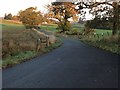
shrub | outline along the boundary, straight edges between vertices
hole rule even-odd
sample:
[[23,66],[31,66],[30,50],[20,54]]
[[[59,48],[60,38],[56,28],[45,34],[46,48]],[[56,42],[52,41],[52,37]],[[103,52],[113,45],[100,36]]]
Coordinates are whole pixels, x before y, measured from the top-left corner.
[[78,29],[73,29],[71,30],[66,32],[67,35],[78,35],[76,34],[80,33]]
[[20,18],[20,22],[21,20],[22,22],[28,30],[30,28],[35,28],[33,27],[37,26],[43,22],[43,17],[41,13],[42,12],[37,11],[37,8],[31,7],[27,8],[26,10],[22,11],[22,9],[19,13]]
[[83,31],[84,36],[85,35],[89,35],[94,33],[96,31],[93,29],[89,28],[85,28]]
[[59,22],[58,25],[58,29],[62,30],[61,31],[60,33],[62,33],[63,31],[63,33],[67,31],[70,31],[71,29],[71,23],[68,21],[62,20],[64,21]]

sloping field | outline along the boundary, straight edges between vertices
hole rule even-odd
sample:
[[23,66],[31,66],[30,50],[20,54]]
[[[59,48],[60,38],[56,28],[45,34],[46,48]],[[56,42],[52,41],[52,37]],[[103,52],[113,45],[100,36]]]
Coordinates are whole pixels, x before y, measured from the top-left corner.
[[3,56],[6,56],[8,54],[10,55],[16,53],[20,51],[25,51],[36,50],[37,44],[38,43],[37,40],[41,38],[44,38],[44,36],[40,35],[42,36],[38,35],[35,31],[24,29],[26,28],[22,25],[12,24],[3,24],[2,27],[2,35],[3,45],[2,43],[3,47],[2,45],[3,50],[2,53],[3,51]]

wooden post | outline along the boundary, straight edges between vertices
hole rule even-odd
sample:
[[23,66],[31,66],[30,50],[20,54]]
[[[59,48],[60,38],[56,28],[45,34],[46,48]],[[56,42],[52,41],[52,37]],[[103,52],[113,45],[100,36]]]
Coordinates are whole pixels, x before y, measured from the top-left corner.
[[39,39],[41,38],[37,39],[36,51],[39,51],[41,42],[41,39]]
[[49,47],[49,38],[50,37],[46,36],[46,46]]
[[107,32],[108,37],[109,36],[109,32]]
[[99,34],[97,34],[98,39],[99,41]]
[[94,39],[96,37],[96,33],[94,33]]
[[102,35],[102,40],[104,37],[104,33],[100,34]]
[[79,39],[79,32],[77,32],[77,36]]

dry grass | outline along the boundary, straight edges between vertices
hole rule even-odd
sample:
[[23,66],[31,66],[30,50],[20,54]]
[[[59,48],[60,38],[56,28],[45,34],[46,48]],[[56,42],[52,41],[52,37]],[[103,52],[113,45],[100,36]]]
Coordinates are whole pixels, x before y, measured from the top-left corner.
[[96,38],[87,38],[89,37],[85,38],[85,37],[80,40],[88,44],[102,49],[105,50],[115,53],[120,55],[120,39],[119,35],[114,35],[116,36],[107,36],[100,39]]
[[38,39],[43,37],[41,34],[41,36],[39,35],[35,32],[31,30],[26,30],[24,26],[20,25],[10,25],[4,24],[3,26],[3,30],[2,34],[3,36],[2,41],[3,39],[2,47],[3,51],[2,49],[2,54],[3,58],[8,56],[9,55],[13,55],[21,51],[35,51],[37,47],[37,41]]
[[0,24],[22,24],[22,22],[15,20],[8,20],[0,19],[1,20]]
[[115,36],[105,37],[103,40],[110,43],[120,43],[117,41],[120,41],[120,39],[119,35],[113,35]]
[[15,23],[17,22],[9,21],[4,20],[3,23],[0,24],[2,27],[2,43],[0,43],[2,47],[1,50],[2,48],[2,55],[0,56],[4,57],[2,59],[2,65],[0,61],[0,68],[2,67],[4,68],[18,64],[30,59],[31,58],[35,57],[35,56],[43,54],[48,52],[55,48],[56,48],[62,44],[60,43],[62,42],[58,41],[53,44],[50,44],[50,46],[45,48],[44,46],[43,48],[43,46],[39,40],[40,39],[44,40],[45,39],[47,38],[44,35],[40,34],[39,35],[36,31],[32,30],[25,29],[25,27],[21,24],[16,23],[18,24]]

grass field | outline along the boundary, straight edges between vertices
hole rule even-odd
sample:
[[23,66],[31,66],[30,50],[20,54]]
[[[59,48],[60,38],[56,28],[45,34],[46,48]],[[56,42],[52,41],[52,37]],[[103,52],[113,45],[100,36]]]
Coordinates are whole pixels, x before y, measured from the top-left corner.
[[[100,34],[104,33],[105,34],[109,33],[111,36],[112,30],[108,30],[98,29],[94,29],[96,34]],[[82,31],[84,29],[84,25],[82,24],[73,24],[72,27],[74,29],[79,29],[77,30]]]
[[59,41],[52,45],[51,45],[47,48],[42,48],[38,51],[36,51],[37,45],[37,41],[38,39],[44,37],[39,35],[34,31],[25,29],[25,27],[21,24],[11,21],[12,22],[4,20],[0,25],[2,26],[2,58],[3,56],[2,60],[3,64],[2,62],[3,67],[2,65],[3,68],[11,66],[15,64],[18,64],[29,59],[30,58],[37,56],[35,55],[40,55],[49,51],[61,45],[61,43]]
[[2,21],[0,23],[3,24],[10,24],[8,25],[13,24],[14,25],[15,24],[22,25],[22,23],[18,21],[12,20],[6,20],[2,19]]
[[57,31],[56,27],[57,29],[57,25],[55,24],[51,24],[49,25],[41,25],[41,29],[50,31],[55,32]]

